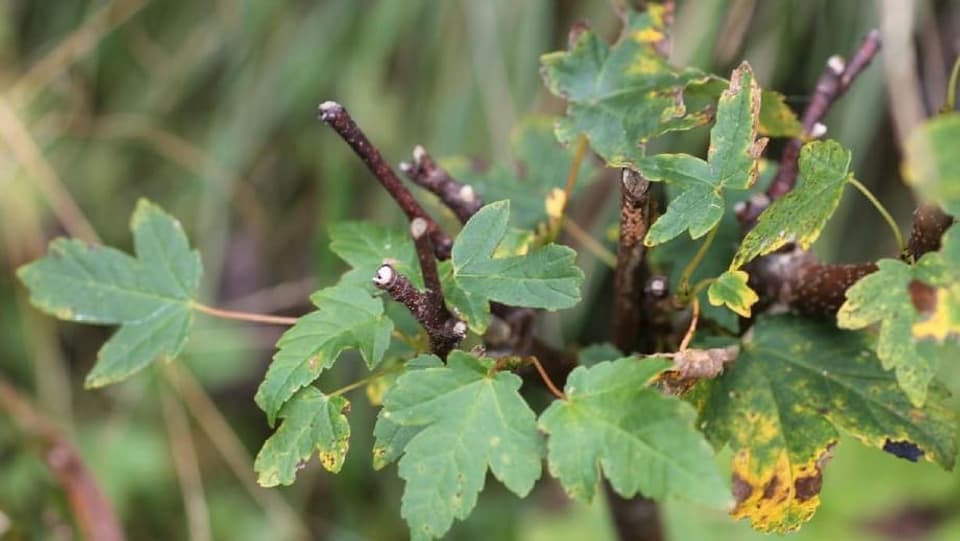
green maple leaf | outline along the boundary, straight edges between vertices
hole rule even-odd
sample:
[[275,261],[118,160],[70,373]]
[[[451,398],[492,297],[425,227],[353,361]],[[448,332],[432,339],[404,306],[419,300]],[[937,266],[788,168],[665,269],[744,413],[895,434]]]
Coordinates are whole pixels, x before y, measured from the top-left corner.
[[47,256],[19,269],[18,276],[29,289],[32,304],[60,319],[103,325],[121,325],[119,329],[99,351],[96,365],[86,378],[85,387],[92,388],[118,382],[140,370],[156,359],[172,359],[178,355],[186,342],[193,319],[193,303],[202,270],[199,255],[190,249],[188,241],[178,221],[147,200],[141,198],[131,219],[136,258],[110,247],[88,245],[80,240],[58,239],[52,242]]
[[719,506],[730,500],[727,489],[714,463],[712,448],[694,426],[696,412],[689,404],[649,386],[649,380],[673,364],[662,360],[627,357],[611,362],[601,362],[589,368],[579,367],[570,374],[565,390],[568,399],[554,401],[541,415],[539,424],[548,435],[548,461],[551,474],[558,478],[571,496],[590,502],[594,495],[600,469],[618,493],[625,497],[632,497],[639,491],[651,498],[677,497]]
[[731,310],[743,317],[751,317],[751,306],[759,300],[758,296],[748,285],[749,276],[746,272],[738,270],[728,270],[715,279],[708,288],[708,298],[711,305],[718,306],[725,305]]
[[846,184],[851,175],[849,169],[851,154],[838,143],[831,140],[826,142],[814,141],[803,146],[799,159],[799,179],[795,187],[783,197],[773,202],[758,218],[757,224],[744,238],[730,266],[731,270],[738,268],[759,256],[771,253],[790,242],[796,242],[802,249],[808,249],[819,236],[823,228],[839,204]]
[[691,238],[699,238],[715,227],[724,213],[724,190],[745,190],[753,185],[758,175],[759,158],[767,139],[756,140],[760,99],[760,91],[749,64],[744,62],[732,73],[729,87],[721,96],[717,107],[716,122],[711,131],[711,141],[707,161],[687,154],[659,154],[638,160],[636,166],[645,177],[652,181],[663,181],[674,185],[681,192],[669,204],[666,212],[651,227],[644,241],[649,246],[661,244],[688,230]]
[[500,201],[485,206],[468,221],[455,240],[449,265],[442,266],[443,289],[449,303],[465,317],[471,329],[482,333],[489,321],[489,300],[509,305],[554,310],[572,307],[580,301],[580,287],[585,276],[575,263],[576,253],[568,247],[551,244],[533,249],[524,255],[501,257],[494,257],[497,248],[507,232],[510,210],[510,201]]
[[537,430],[535,415],[518,392],[522,380],[512,373],[493,372],[494,361],[475,357],[460,351],[450,353],[446,366],[411,371],[401,376],[385,396],[383,417],[401,426],[421,428],[406,444],[399,466],[399,474],[406,481],[401,512],[410,527],[413,539],[429,539],[443,535],[450,527],[454,519],[465,519],[476,504],[478,494],[482,490],[488,468],[509,490],[522,497],[528,494],[541,474],[542,440]]
[[741,354],[719,379],[710,382],[701,406],[701,427],[717,447],[727,443],[733,450],[733,492],[738,502],[732,514],[738,518],[749,518],[757,530],[784,532],[795,529],[811,517],[817,508],[824,467],[842,429],[866,445],[881,448],[903,458],[935,462],[948,469],[952,468],[957,453],[954,416],[946,401],[946,394],[940,387],[922,409],[915,406],[873,354],[865,335],[838,331],[832,324],[785,315],[759,318],[741,346]]
[[380,266],[387,262],[393,265],[396,270],[407,277],[417,287],[422,289],[423,285],[418,262],[413,242],[408,232],[389,228],[365,222],[343,222],[332,225],[328,230],[331,240],[330,249],[350,266],[351,270],[342,275],[340,283],[358,285],[373,288],[371,280]]
[[960,217],[960,163],[957,159],[957,141],[960,141],[960,113],[953,112],[935,117],[921,125],[908,137],[905,149],[905,161],[903,165],[904,178],[910,184],[924,197],[941,205],[947,213]]
[[542,73],[549,91],[568,100],[567,116],[558,123],[557,136],[562,142],[571,143],[581,133],[585,134],[594,150],[611,166],[625,166],[635,164],[642,156],[641,145],[650,139],[672,130],[682,130],[705,124],[708,120],[706,109],[688,112],[682,100],[682,89],[693,83],[709,81],[709,76],[695,69],[676,70],[656,51],[656,43],[665,38],[666,30],[664,6],[650,2],[642,13],[627,9],[621,38],[612,46],[607,45],[594,31],[582,31],[568,50],[546,54],[541,57]]
[[323,467],[329,471],[336,473],[341,469],[349,447],[350,426],[344,413],[349,411],[350,403],[341,396],[328,396],[313,387],[305,387],[292,396],[281,409],[278,415],[283,421],[275,433],[266,440],[255,460],[254,468],[258,475],[258,483],[265,487],[293,484],[297,473],[315,452]]
[[[960,275],[960,244],[956,227],[944,234],[942,251],[924,255],[915,265],[909,265],[899,260],[885,259],[878,261],[878,270],[864,277],[846,291],[846,300],[836,315],[840,328],[859,329],[880,322],[876,352],[886,369],[895,369],[897,378],[902,388],[916,405],[922,405],[926,398],[928,386],[933,379],[942,360],[953,358],[952,351],[936,342],[916,338],[934,337],[942,341],[948,334],[956,334],[959,330],[955,328],[951,332],[951,314],[956,313],[955,297]],[[912,298],[911,287],[918,286],[931,289],[936,304],[934,313],[926,318],[919,312]]]
[[314,381],[322,371],[331,367],[343,351],[353,348],[358,349],[370,370],[381,361],[390,341],[393,323],[384,313],[382,301],[358,286],[339,285],[318,291],[311,296],[311,300],[318,309],[298,319],[295,325],[283,334],[277,344],[278,350],[255,396],[256,402],[266,413],[272,426],[282,406],[299,390]]
[[[453,157],[442,159],[442,165],[458,180],[469,185],[486,201],[511,200],[511,224],[522,229],[531,229],[547,220],[546,200],[554,190],[564,189],[566,179],[573,165],[573,149],[562,146],[554,136],[553,129],[556,117],[535,116],[522,119],[511,135],[511,146],[514,163],[508,166],[495,166],[484,172],[478,172],[469,159],[464,157]],[[586,159],[581,162],[577,180],[571,198],[594,177],[595,168],[590,160]]]
[[[382,469],[399,458],[402,454],[408,442],[423,429],[423,425],[406,426],[398,424],[389,417],[384,415],[386,410],[382,408],[378,414],[373,433],[375,438],[373,449],[373,466],[376,471]],[[406,362],[403,368],[407,371],[428,368],[437,368],[443,366],[443,362],[433,354],[421,355]]]

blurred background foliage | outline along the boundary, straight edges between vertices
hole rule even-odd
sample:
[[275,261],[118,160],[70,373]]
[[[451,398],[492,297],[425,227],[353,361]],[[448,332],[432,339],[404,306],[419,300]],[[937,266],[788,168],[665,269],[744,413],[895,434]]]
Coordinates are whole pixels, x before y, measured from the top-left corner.
[[[13,269],[41,255],[49,238],[66,232],[129,249],[128,217],[138,196],[150,197],[180,218],[205,259],[204,298],[226,308],[297,315],[306,312],[309,291],[335,282],[343,266],[327,248],[327,225],[348,218],[400,224],[401,216],[348,149],[316,120],[315,105],[328,98],[343,102],[392,163],[405,158],[421,142],[436,156],[463,154],[490,163],[508,160],[510,130],[525,113],[562,113],[563,103],[545,94],[538,74],[539,54],[566,47],[567,28],[581,18],[612,39],[619,26],[608,3],[540,0],[339,0],[268,2],[252,0],[134,0],[88,1],[7,0],[0,3],[0,256],[0,376],[76,447],[120,516],[129,539],[404,539],[408,535],[399,515],[401,485],[392,468],[375,476],[369,465],[374,407],[360,397],[353,398],[351,453],[339,477],[310,464],[290,489],[265,490],[254,483],[251,458],[269,432],[252,398],[280,330],[201,318],[184,358],[104,390],[83,392],[82,381],[109,330],[55,322],[30,307]],[[855,174],[876,192],[906,227],[914,201],[899,179],[899,144],[907,130],[942,104],[949,66],[960,47],[960,3],[954,1],[690,0],[678,4],[672,61],[725,74],[743,58],[749,59],[764,86],[782,91],[800,112],[829,54],[851,52],[869,28],[881,28],[886,49],[826,118],[831,135],[853,150]],[[960,477],[843,441],[825,476],[822,509],[794,539],[960,539]],[[71,539],[77,536],[65,488],[48,467],[43,437],[6,408],[0,409],[0,539]],[[589,507],[568,502],[555,482],[544,481],[524,503],[491,482],[474,514],[449,534],[449,539],[610,539],[602,500]],[[859,198],[848,196],[816,249],[829,261],[860,261],[894,253],[893,242],[876,214]],[[667,502],[665,512],[673,539],[745,539],[761,537],[721,513]],[[555,343],[589,342],[588,318],[604,324],[608,302],[600,297],[541,329]],[[609,197],[572,213],[601,241],[614,218]],[[656,150],[704,152],[706,129],[657,141]],[[580,256],[593,292],[604,292],[609,276],[586,251]],[[359,363],[340,363],[325,384],[332,387],[360,378]],[[953,390],[960,389],[960,368],[948,367],[944,377]]]

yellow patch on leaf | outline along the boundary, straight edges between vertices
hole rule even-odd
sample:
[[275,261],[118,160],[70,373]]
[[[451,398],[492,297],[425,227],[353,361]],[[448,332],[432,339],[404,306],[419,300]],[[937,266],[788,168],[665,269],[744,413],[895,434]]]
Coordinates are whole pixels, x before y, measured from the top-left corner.
[[764,469],[758,464],[756,458],[746,449],[740,450],[733,458],[732,488],[736,503],[731,515],[736,518],[748,518],[755,529],[766,532],[784,533],[795,530],[811,518],[820,503],[819,494],[822,483],[822,463],[829,455],[832,443],[820,456],[804,464],[792,464],[785,449],[781,451],[770,469]]
[[642,28],[632,33],[632,37],[636,42],[645,44],[650,43],[655,43],[663,40],[665,36],[663,32],[655,28]]
[[930,317],[913,325],[912,334],[919,339],[931,338],[942,342],[950,335],[960,335],[960,288],[955,287],[948,289],[937,289],[935,307]]
[[663,65],[662,60],[657,57],[650,56],[641,54],[637,56],[628,68],[626,72],[630,75],[651,75],[663,71]]

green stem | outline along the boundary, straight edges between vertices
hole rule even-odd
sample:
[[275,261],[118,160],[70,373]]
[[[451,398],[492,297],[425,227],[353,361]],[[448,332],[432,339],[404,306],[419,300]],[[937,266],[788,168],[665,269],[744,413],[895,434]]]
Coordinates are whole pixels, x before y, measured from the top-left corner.
[[691,298],[696,298],[699,294],[701,292],[714,282],[717,278],[706,278],[697,283],[693,288],[690,294]]
[[397,364],[390,367],[371,374],[357,381],[346,385],[327,394],[328,397],[333,397],[341,395],[355,389],[366,385],[388,374],[399,370],[403,368],[404,364]]
[[891,215],[887,210],[872,193],[868,188],[852,176],[850,176],[848,182],[861,192],[866,199],[870,201],[889,226],[895,238],[899,253],[904,253],[906,246],[902,235],[895,221]]
[[956,105],[956,92],[958,81],[960,78],[960,56],[958,56],[953,66],[948,84],[946,98],[945,102],[941,110],[942,113],[950,112],[954,110]]
[[709,232],[695,255],[683,270],[679,280],[677,290],[682,298],[688,298],[689,282],[693,274],[711,246],[719,228],[719,222]]

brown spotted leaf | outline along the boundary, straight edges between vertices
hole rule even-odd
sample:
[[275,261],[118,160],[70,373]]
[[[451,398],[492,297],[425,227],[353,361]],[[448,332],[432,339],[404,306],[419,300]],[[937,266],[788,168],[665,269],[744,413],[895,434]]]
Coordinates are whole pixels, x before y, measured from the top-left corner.
[[797,528],[811,517],[819,504],[823,471],[838,437],[838,430],[844,430],[868,446],[878,447],[906,459],[932,461],[950,470],[957,454],[953,413],[944,403],[946,393],[937,386],[922,409],[913,405],[892,374],[884,370],[863,334],[837,331],[830,323],[786,315],[760,318],[742,343],[740,356],[720,378],[707,384],[707,395],[701,403],[700,426],[715,445],[729,444],[733,451],[733,492],[737,502],[733,516],[748,519],[757,530],[783,533]]
[[328,396],[313,387],[307,387],[298,392],[284,405],[278,416],[284,420],[274,434],[266,440],[255,461],[254,468],[258,475],[258,483],[265,487],[293,484],[297,472],[304,467],[315,452],[323,467],[329,471],[336,473],[340,471],[348,450],[350,429],[345,413],[349,410],[349,402],[341,396]]

